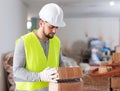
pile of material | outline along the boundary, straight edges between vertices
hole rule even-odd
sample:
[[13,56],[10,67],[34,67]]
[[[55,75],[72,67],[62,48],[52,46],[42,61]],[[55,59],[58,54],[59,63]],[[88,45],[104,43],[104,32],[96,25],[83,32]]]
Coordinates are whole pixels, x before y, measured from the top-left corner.
[[15,83],[13,77],[13,73],[12,69],[13,63],[13,53],[10,53],[6,54],[3,58],[3,62],[4,68],[6,72],[7,84],[7,88],[8,86],[9,91],[15,91]]
[[58,70],[59,75],[59,79],[57,83],[50,83],[49,86],[49,91],[84,91],[83,88],[83,81],[82,81],[79,79],[83,77],[82,67],[59,67]]
[[110,77],[94,77],[86,75],[86,77],[85,75],[83,79],[84,85],[84,91],[110,91]]
[[[89,87],[90,86],[90,88],[88,88],[88,89],[92,88],[92,86],[95,87],[100,82],[100,84],[99,85],[101,86],[97,87],[97,89],[103,88],[103,87],[106,87],[104,88],[104,91],[111,91],[110,88],[112,89],[112,91],[120,91],[120,85],[119,84],[120,83],[120,53],[115,53],[112,55],[112,58],[111,61],[107,61],[107,62],[101,62],[101,65],[95,68],[95,69],[93,69],[91,71],[89,71],[89,78],[88,79],[84,78],[84,82],[86,82],[84,83],[84,87],[85,85],[88,84],[88,81],[90,83],[89,86],[86,86],[86,87]],[[96,91],[96,89],[94,89],[94,90],[92,89],[92,90],[85,90],[85,91]],[[103,91],[103,90],[97,90],[97,91]],[[91,87],[90,84],[92,85]],[[110,86],[110,84],[112,85]],[[102,85],[103,87],[101,87]],[[93,83],[95,83],[93,84]],[[108,88],[106,89],[106,88]],[[93,79],[94,78],[94,79]],[[100,87],[100,88],[99,88]]]

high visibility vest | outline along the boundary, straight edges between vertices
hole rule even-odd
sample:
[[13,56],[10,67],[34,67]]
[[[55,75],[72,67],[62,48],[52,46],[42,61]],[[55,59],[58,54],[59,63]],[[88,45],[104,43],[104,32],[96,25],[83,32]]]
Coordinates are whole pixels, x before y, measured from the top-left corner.
[[[33,32],[27,34],[23,36],[22,37],[22,38],[24,42],[25,51],[26,57],[26,62],[25,69],[29,70],[27,71],[35,72],[39,72],[43,71],[46,67],[58,67],[59,65],[60,48],[60,43],[59,39],[55,36],[51,39],[49,40],[49,44],[48,57],[46,57],[42,46],[39,40]],[[39,81],[37,82],[16,82],[16,89],[19,90],[25,90],[30,91],[44,88],[48,87],[48,82]]]

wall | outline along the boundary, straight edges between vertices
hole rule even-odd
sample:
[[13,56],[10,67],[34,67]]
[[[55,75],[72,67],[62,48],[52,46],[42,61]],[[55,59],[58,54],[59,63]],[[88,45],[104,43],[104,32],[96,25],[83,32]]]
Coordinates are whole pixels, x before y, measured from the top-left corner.
[[22,0],[0,0],[0,91],[5,91],[5,87],[6,88],[4,84],[4,75],[2,69],[1,58],[2,60],[2,54],[7,53],[5,52],[13,51],[14,49],[15,40],[21,35],[25,33],[27,33],[26,27],[26,23],[27,15],[26,8],[22,2],[20,1]]
[[92,17],[88,18],[77,18],[65,19],[65,21],[67,25],[66,27],[62,28],[59,29],[62,31],[58,31],[57,34],[60,38],[62,42],[67,44],[69,48],[75,41],[83,40],[86,40],[86,38],[84,34],[85,32],[88,33],[89,38],[90,37],[97,37],[102,35],[104,39],[104,40],[107,44],[109,46],[113,49],[114,49],[114,46],[119,44],[119,35],[120,37],[119,33],[120,29],[119,31],[119,18],[117,17]]
[[[87,32],[90,38],[91,37],[98,37],[99,35],[103,35],[105,41],[109,41],[111,37],[113,40],[113,46],[119,44],[119,18],[117,17],[113,18],[111,17],[107,18],[101,17],[97,17],[95,18],[79,18],[65,19],[67,26],[64,28],[60,28],[61,31],[58,31],[57,34],[60,38],[63,43],[67,43],[70,47],[75,41],[79,40],[77,41],[81,40],[79,39],[85,40],[84,32]],[[0,0],[0,37],[0,59],[1,59],[1,55],[7,52],[15,50],[14,49],[14,44],[16,39],[21,35],[27,33],[26,26],[27,16],[26,7],[19,1],[21,0]],[[0,65],[0,91],[5,91],[4,80],[3,82],[4,77],[2,69],[2,65],[1,63]],[[0,64],[1,62],[0,60]]]

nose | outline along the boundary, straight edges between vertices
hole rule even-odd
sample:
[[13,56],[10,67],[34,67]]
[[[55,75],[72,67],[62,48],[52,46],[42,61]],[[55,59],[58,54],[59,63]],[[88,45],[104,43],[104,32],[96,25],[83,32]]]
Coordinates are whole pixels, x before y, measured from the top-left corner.
[[59,27],[54,27],[52,31],[53,33],[57,33],[56,32],[58,28]]

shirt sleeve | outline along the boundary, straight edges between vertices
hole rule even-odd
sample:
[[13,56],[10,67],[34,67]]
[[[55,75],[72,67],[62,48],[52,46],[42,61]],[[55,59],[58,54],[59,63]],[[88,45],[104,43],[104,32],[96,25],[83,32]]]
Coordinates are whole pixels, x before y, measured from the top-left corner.
[[25,63],[26,59],[25,54],[24,43],[22,39],[19,39],[18,43],[16,44],[14,52],[13,65],[13,70],[14,78],[15,78],[28,81],[39,81],[40,80],[39,73],[35,72],[31,72],[25,69]]
[[62,49],[60,49],[60,55],[59,62],[59,66],[62,67],[64,66],[63,57],[62,53]]

